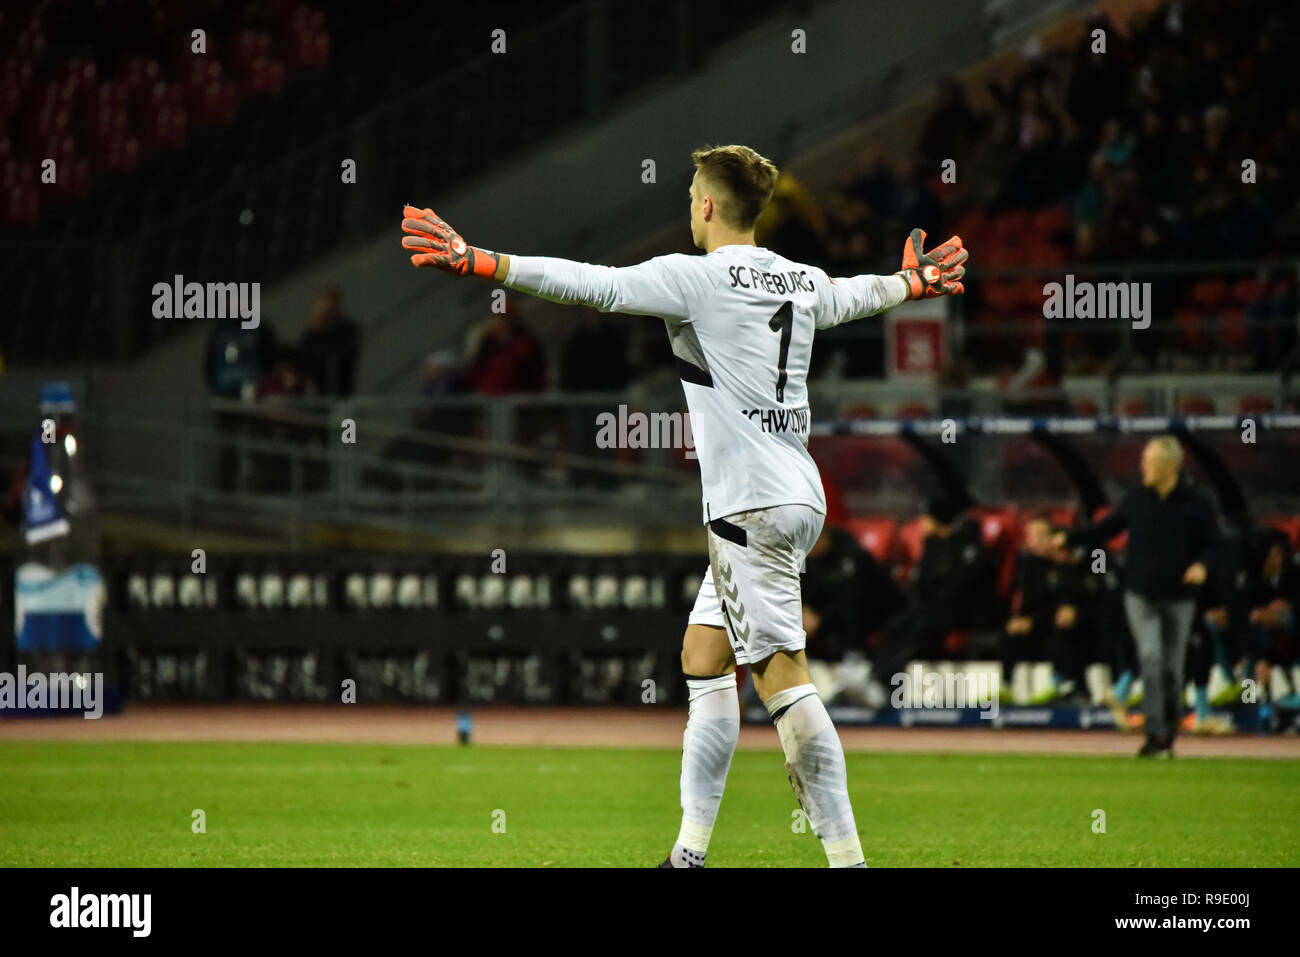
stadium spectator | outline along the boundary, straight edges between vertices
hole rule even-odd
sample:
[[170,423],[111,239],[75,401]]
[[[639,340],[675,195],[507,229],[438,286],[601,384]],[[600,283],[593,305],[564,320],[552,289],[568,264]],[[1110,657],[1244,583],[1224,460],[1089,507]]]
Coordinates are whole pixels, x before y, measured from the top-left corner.
[[319,396],[347,398],[353,394],[360,353],[360,337],[358,324],[340,312],[341,292],[335,287],[329,287],[322,292],[314,304],[309,325],[302,335],[298,345],[298,364],[306,384]]
[[466,391],[463,369],[459,363],[453,350],[449,349],[441,349],[430,353],[426,358],[424,373],[421,384],[421,395],[427,398],[433,398],[460,393]]
[[[1113,683],[1103,693],[1103,701],[1112,712],[1117,729],[1126,732],[1131,728],[1128,712],[1138,667],[1136,650],[1124,606],[1124,556],[1122,552],[1103,550],[1099,566],[1089,556],[1088,563],[1089,580],[1096,583],[1096,593],[1091,607],[1097,622],[1097,657],[1108,664]],[[1104,571],[1093,574],[1094,567],[1101,567]]]
[[[272,367],[277,349],[276,337],[269,321],[264,316],[255,329],[245,329],[238,319],[215,320],[204,351],[204,376],[209,396],[215,399],[229,401],[252,401],[256,396],[259,384]],[[234,490],[241,472],[247,473],[247,463],[241,463],[236,441],[245,430],[247,415],[227,407],[214,409],[215,428],[226,438],[221,445],[218,458],[218,487],[224,490]]]
[[1012,614],[1003,627],[1000,652],[1003,680],[1009,686],[1015,665],[1020,662],[1048,661],[1053,666],[1050,686],[1030,703],[1046,703],[1058,697],[1075,698],[1083,687],[1083,667],[1092,651],[1091,633],[1095,633],[1091,599],[1086,587],[1086,572],[1081,572],[1068,553],[1053,544],[1054,527],[1048,516],[1034,515],[1024,524],[1023,547],[1017,560],[1015,582],[1011,604]]
[[251,400],[256,396],[258,385],[275,362],[278,346],[273,327],[264,317],[256,328],[246,329],[237,318],[214,320],[205,348],[204,375],[209,395],[217,398]]
[[545,385],[545,368],[541,347],[536,337],[523,322],[516,303],[508,298],[504,313],[497,314],[479,326],[472,335],[470,353],[472,357],[466,376],[470,390],[482,395],[503,395],[515,393],[542,391]]
[[935,107],[928,118],[921,134],[918,148],[929,168],[939,168],[943,160],[964,154],[979,130],[981,121],[969,104],[961,84],[951,77],[946,77],[940,81]]
[[300,356],[297,350],[286,346],[276,350],[271,367],[259,381],[254,394],[259,399],[296,398],[304,395],[305,385],[300,368]]
[[848,186],[841,185],[833,189],[827,217],[827,233],[826,268],[829,275],[850,275],[862,267],[862,263],[868,259],[867,206]]
[[906,606],[906,597],[885,568],[845,529],[832,526],[829,520],[807,556],[802,589],[804,627],[810,664],[821,663],[814,673],[815,683],[827,700],[865,692],[866,664],[869,636]]
[[561,389],[566,392],[616,392],[625,389],[629,380],[629,350],[628,321],[618,317],[611,318],[593,309],[585,309],[576,327],[564,345],[561,363]]
[[1207,580],[1207,564],[1221,538],[1214,506],[1182,476],[1182,448],[1173,436],[1161,436],[1145,444],[1141,459],[1142,487],[1129,492],[1101,521],[1056,534],[1053,543],[1059,547],[1102,544],[1128,529],[1125,610],[1137,648],[1143,681],[1146,740],[1138,755],[1144,757],[1172,757],[1172,746],[1181,720],[1186,658],[1195,605],[1195,589]]
[[1279,357],[1291,357],[1297,346],[1295,287],[1287,274],[1294,267],[1280,266],[1261,270],[1258,278],[1274,290],[1253,300],[1246,308],[1245,313],[1253,371],[1265,371],[1277,368]]
[[1248,621],[1255,644],[1250,653],[1256,662],[1255,675],[1258,689],[1260,725],[1269,730],[1276,730],[1277,710],[1300,711],[1300,693],[1293,689],[1291,694],[1275,702],[1270,701],[1273,666],[1280,666],[1288,673],[1297,660],[1297,607],[1300,602],[1300,574],[1284,533],[1267,530],[1257,548],[1256,557],[1258,572],[1253,578],[1250,594]]
[[1205,586],[1201,590],[1201,600],[1188,658],[1188,674],[1194,690],[1194,710],[1190,730],[1194,733],[1231,733],[1234,729],[1231,721],[1222,720],[1210,712],[1211,699],[1209,693],[1212,679],[1219,676],[1222,686],[1211,702],[1216,706],[1230,705],[1241,700],[1243,687],[1234,674],[1234,668],[1246,655],[1250,645],[1249,618],[1252,583],[1259,575],[1258,541],[1268,530],[1236,527],[1231,522],[1216,551]]
[[[921,559],[912,572],[907,607],[884,624],[873,663],[873,681],[885,686],[913,659],[954,658],[954,650],[946,642],[951,633],[994,625],[998,615],[995,560],[982,543],[979,522],[962,517],[963,505],[949,496],[937,496],[929,502],[923,517],[925,538]],[[872,696],[884,700],[885,688],[873,687]]]
[[[1229,16],[1222,5],[1170,5],[1165,12],[1133,18],[1131,31],[1120,31],[1102,14],[1087,19],[1085,33],[1100,27],[1107,33],[1106,55],[1094,53],[1089,42],[1076,43],[1073,52],[1029,57],[1011,78],[988,84],[994,109],[971,115],[963,87],[945,81],[923,127],[916,149],[921,165],[898,164],[890,173],[880,155],[866,153],[842,193],[853,200],[832,212],[830,258],[886,261],[892,252],[879,237],[907,212],[935,234],[953,230],[951,219],[969,212],[1001,214],[1059,203],[1073,211],[1068,240],[1060,244],[1065,231],[1047,238],[1065,262],[1238,258],[1300,250],[1300,185],[1288,171],[1300,164],[1300,109],[1278,97],[1268,84],[1287,74],[1286,41],[1300,28],[1300,6],[1246,3]],[[1291,349],[1268,349],[1272,336],[1292,336],[1291,313],[1276,314],[1268,291],[1247,305],[1250,340],[1237,348],[1250,354],[1258,371],[1276,368]],[[989,373],[1008,361],[1002,342],[1026,338],[1015,332],[1006,337],[980,333],[964,338],[965,355],[979,373]],[[918,201],[942,158],[956,159],[961,174],[946,209]],[[1189,346],[1177,333],[1160,330],[1134,339],[1133,348],[1149,366]],[[1113,334],[1085,333],[1071,353],[1082,370],[1118,353]],[[1187,294],[1187,283],[1155,279],[1154,302],[1165,303],[1156,325],[1167,325]],[[1241,162],[1246,156],[1258,161],[1257,182],[1243,189]],[[979,289],[967,308],[979,312]],[[998,241],[995,222],[986,237]],[[846,375],[876,374],[847,368]]]
[[[277,349],[272,367],[257,385],[256,396],[264,414],[249,420],[252,438],[281,446],[305,447],[314,438],[321,441],[321,433],[299,419],[303,410],[293,402],[305,394],[305,383],[299,367],[300,358],[297,350],[286,346]],[[293,486],[292,458],[297,452],[261,449],[252,453],[252,487],[262,491],[289,491]],[[319,469],[314,469],[309,481],[313,485],[321,484]],[[307,481],[309,477],[302,473],[299,482]]]
[[758,244],[798,262],[824,263],[827,257],[828,218],[807,188],[786,169],[781,169],[771,199],[755,224],[755,239]]

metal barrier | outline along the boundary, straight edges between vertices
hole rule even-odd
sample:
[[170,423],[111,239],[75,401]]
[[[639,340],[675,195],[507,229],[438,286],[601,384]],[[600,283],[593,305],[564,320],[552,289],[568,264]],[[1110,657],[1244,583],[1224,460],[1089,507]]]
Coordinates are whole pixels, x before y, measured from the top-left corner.
[[[186,536],[196,528],[244,530],[297,547],[334,527],[395,533],[409,542],[491,524],[497,528],[577,527],[685,531],[699,527],[699,482],[688,428],[673,432],[674,415],[688,426],[679,385],[669,380],[661,390],[582,395],[460,396],[436,399],[360,397],[334,403],[315,399],[265,399],[255,403],[200,398],[84,406],[78,423],[102,510],[133,519],[149,519]],[[1000,391],[995,385],[937,390],[929,383],[867,382],[815,383],[810,392],[815,421],[846,423],[842,429],[815,428],[810,449],[827,469],[855,443],[888,443],[899,428],[897,409],[926,407],[929,417],[991,421],[1028,412],[1075,425],[1092,424],[1090,442],[1100,447],[1124,435],[1096,429],[1096,419],[1068,419],[1070,402],[1088,400],[1104,411],[1115,384],[1097,379],[1071,383],[1068,390]],[[1275,376],[1164,376],[1120,379],[1123,392],[1143,396],[1148,416],[1177,416],[1183,396],[1217,389],[1230,420],[1236,422],[1233,396],[1267,396],[1273,412],[1285,412],[1289,399]],[[37,421],[33,408],[0,407],[0,434],[6,454],[0,466],[17,467]],[[854,504],[885,511],[915,507],[907,481],[873,478],[860,488]],[[647,415],[639,438],[624,428],[639,411]],[[831,476],[854,490],[867,473]],[[983,464],[997,471],[1000,451]],[[601,436],[597,416],[614,434]]]

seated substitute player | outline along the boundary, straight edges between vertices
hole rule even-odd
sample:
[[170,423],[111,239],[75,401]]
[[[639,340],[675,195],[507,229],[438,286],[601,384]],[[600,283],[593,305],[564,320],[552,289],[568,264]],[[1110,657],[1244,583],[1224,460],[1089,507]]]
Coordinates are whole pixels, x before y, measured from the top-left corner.
[[888,699],[911,660],[943,660],[952,656],[946,645],[949,633],[996,626],[1002,604],[997,594],[997,572],[992,555],[982,542],[979,522],[964,515],[967,503],[947,495],[939,495],[927,502],[923,516],[924,544],[920,560],[912,570],[907,607],[883,624],[873,662],[871,700]]
[[1092,649],[1095,624],[1091,618],[1091,595],[1088,588],[1095,577],[1078,567],[1069,553],[1053,546],[1052,537],[1056,530],[1049,516],[1038,514],[1030,517],[1024,525],[1022,550],[1017,558],[1012,603],[1012,614],[1003,628],[1001,650],[1003,681],[1009,686],[1015,663],[1045,660],[1052,664],[1051,685],[1042,695],[1030,700],[1031,705],[1048,703],[1059,697],[1077,697],[1084,686],[1083,671]]
[[1263,729],[1273,731],[1278,726],[1277,709],[1292,712],[1300,709],[1300,695],[1294,691],[1284,698],[1271,702],[1272,667],[1280,666],[1288,673],[1297,660],[1296,606],[1300,601],[1300,570],[1296,566],[1285,534],[1269,528],[1259,536],[1258,551],[1264,553],[1257,574],[1251,576],[1248,622],[1254,641],[1253,656],[1256,661],[1255,675],[1259,692],[1259,716]]
[[842,745],[809,676],[801,611],[800,566],[824,525],[826,502],[818,470],[806,448],[810,418],[805,384],[814,331],[883,311],[906,300],[961,292],[967,254],[957,236],[927,254],[922,248],[925,232],[912,230],[898,274],[832,279],[820,268],[793,262],[754,244],[754,224],[769,200],[778,174],[772,163],[746,146],[721,146],[692,153],[696,171],[689,190],[691,238],[706,255],[667,254],[630,267],[616,268],[545,257],[508,256],[472,246],[430,209],[404,208],[403,243],[415,265],[495,280],[542,299],[664,319],[689,410],[700,470],[710,563],[684,637],[682,661],[690,694],[681,779],[682,826],[665,867],[703,866],[739,731],[739,705],[734,674],[736,663],[747,664],[782,741],[789,779],[833,866],[866,866],[849,798]]
[[906,606],[906,596],[888,572],[847,530],[827,524],[807,555],[802,594],[804,629],[810,646],[804,650],[811,657],[810,671],[825,701],[864,699],[868,691],[866,663],[869,636]]

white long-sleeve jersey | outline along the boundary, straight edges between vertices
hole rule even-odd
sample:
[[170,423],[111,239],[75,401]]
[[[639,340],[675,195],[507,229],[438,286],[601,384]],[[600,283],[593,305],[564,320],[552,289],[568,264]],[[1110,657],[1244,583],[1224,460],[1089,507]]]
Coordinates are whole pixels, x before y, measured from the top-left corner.
[[630,267],[616,268],[545,257],[510,256],[506,286],[552,301],[592,306],[599,311],[658,316],[665,320],[690,414],[690,424],[701,474],[704,522],[749,510],[788,504],[805,504],[825,513],[826,504],[820,476],[807,448],[810,420],[806,382],[815,330],[878,313],[907,299],[907,285],[901,277],[864,275],[831,280],[822,269],[793,262],[761,247],[728,244],[706,255],[667,254]]

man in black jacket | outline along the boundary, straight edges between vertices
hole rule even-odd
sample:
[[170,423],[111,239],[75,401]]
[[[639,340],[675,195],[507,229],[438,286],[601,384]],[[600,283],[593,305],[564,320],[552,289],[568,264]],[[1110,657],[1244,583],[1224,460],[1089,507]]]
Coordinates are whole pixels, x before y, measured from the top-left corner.
[[979,522],[962,518],[963,503],[942,496],[927,503],[925,541],[920,563],[914,568],[908,607],[885,623],[881,631],[880,644],[873,663],[873,679],[888,688],[894,677],[913,659],[935,660],[951,657],[945,642],[950,632],[994,626],[999,616],[995,561],[982,542]]
[[1141,460],[1142,487],[1128,492],[1103,520],[1056,535],[1057,545],[1101,545],[1127,528],[1128,536],[1124,608],[1137,649],[1144,686],[1144,702],[1146,741],[1138,756],[1172,757],[1172,744],[1181,718],[1186,656],[1196,602],[1194,589],[1206,582],[1207,564],[1221,537],[1217,515],[1211,502],[1182,479],[1182,446],[1171,435],[1152,439],[1144,448]]

